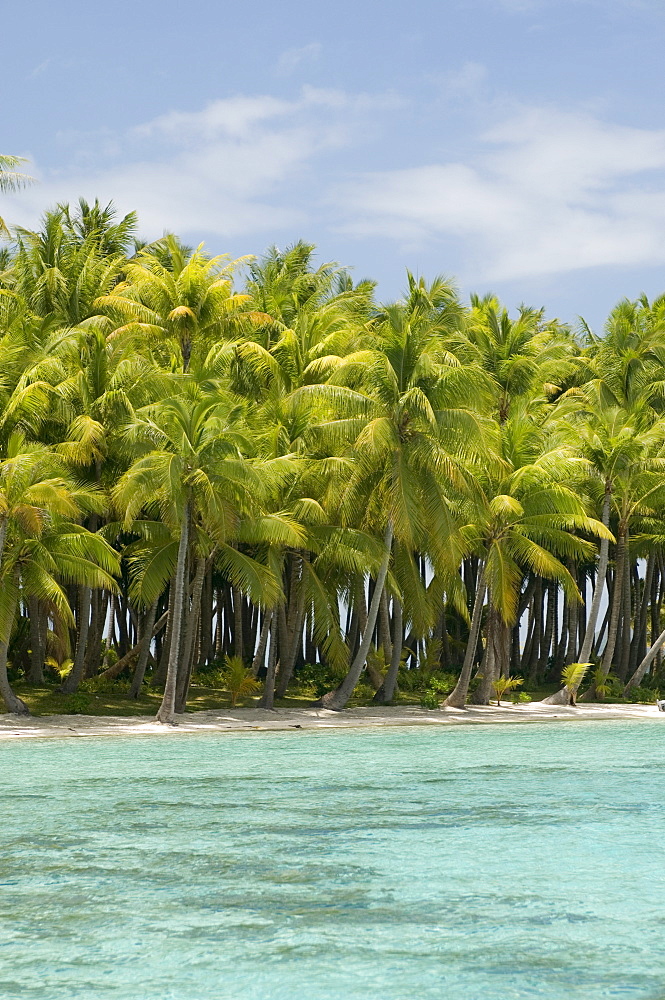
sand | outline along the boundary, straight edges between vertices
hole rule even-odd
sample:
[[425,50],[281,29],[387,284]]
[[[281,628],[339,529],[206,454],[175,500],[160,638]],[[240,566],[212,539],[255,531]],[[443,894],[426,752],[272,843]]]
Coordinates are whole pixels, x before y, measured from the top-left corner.
[[469,706],[463,709],[427,710],[414,706],[350,708],[340,713],[318,708],[265,710],[257,709],[240,709],[224,711],[203,711],[179,716],[175,726],[165,726],[156,722],[153,717],[120,717],[75,715],[21,718],[9,715],[0,715],[0,738],[95,737],[117,735],[169,735],[190,733],[282,730],[423,725],[433,726],[450,725],[602,720],[652,720],[660,718],[665,726],[665,713],[660,713],[655,705],[636,705],[586,704],[575,707],[552,706],[537,702],[518,705],[497,706]]

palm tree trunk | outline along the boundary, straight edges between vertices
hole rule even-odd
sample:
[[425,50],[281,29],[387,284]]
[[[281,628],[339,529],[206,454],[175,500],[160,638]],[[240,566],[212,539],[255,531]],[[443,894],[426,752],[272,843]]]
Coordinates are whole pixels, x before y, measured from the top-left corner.
[[288,648],[285,656],[280,655],[280,664],[279,679],[276,691],[276,697],[281,698],[285,696],[288,685],[291,679],[299,648],[302,642],[302,630],[305,614],[305,605],[304,582],[301,575],[304,571],[304,562],[302,554],[296,552],[293,561],[289,593],[290,603],[288,621]]
[[270,632],[271,624],[274,612],[271,610],[265,609],[258,645],[252,663],[252,673],[254,677],[257,677],[263,665]]
[[92,594],[91,621],[87,645],[84,668],[84,678],[92,677],[98,672],[101,662],[101,648],[102,636],[108,598],[105,592],[95,587]]
[[500,644],[499,637],[500,616],[498,610],[490,604],[489,614],[487,620],[487,635],[485,652],[479,673],[480,677],[480,684],[473,698],[473,704],[488,705],[494,680],[498,677],[501,664],[501,660],[497,653]]
[[81,586],[79,601],[79,623],[78,636],[73,667],[61,686],[62,692],[66,694],[74,693],[83,679],[87,641],[89,631],[90,619],[91,598],[92,592],[90,587]]
[[236,587],[232,587],[232,593],[233,609],[234,631],[233,639],[234,653],[242,659],[244,659],[244,644],[242,606],[242,599],[240,590]]
[[17,696],[12,689],[7,674],[7,664],[8,642],[0,642],[0,695],[4,703],[8,713],[21,716],[27,716],[31,714],[27,706],[22,699]]
[[184,613],[185,572],[189,537],[189,503],[186,503],[183,513],[176,568],[173,607],[173,619],[171,623],[171,634],[167,674],[163,697],[156,718],[161,724],[173,724],[175,720],[174,716],[177,679],[181,642],[182,625]]
[[378,572],[367,619],[358,651],[346,676],[338,688],[325,694],[318,703],[323,707],[336,711],[340,711],[345,707],[355,688],[366,662],[378,615],[381,597],[391,557],[393,534],[393,524],[389,522],[384,535],[385,553]]
[[392,657],[392,646],[390,630],[390,620],[388,598],[385,586],[381,596],[379,616],[379,625],[380,643],[383,649],[386,661],[390,664]]
[[111,596],[108,614],[108,623],[106,639],[106,651],[108,652],[111,648],[114,639],[117,596],[114,591]]
[[657,638],[649,650],[644,658],[626,684],[624,690],[624,696],[627,696],[632,688],[639,686],[642,680],[646,674],[651,664],[665,643],[665,629]]
[[[114,664],[98,676],[110,679],[120,675],[125,668],[129,665],[134,657],[141,654],[142,646],[142,639],[138,644],[128,651],[128,653]],[[167,625],[170,610],[166,610],[152,626],[149,642]],[[166,673],[166,667],[168,660],[168,645],[164,642],[164,651],[167,658],[164,669],[164,676]],[[153,682],[156,685],[160,683],[156,672]]]
[[143,633],[138,647],[139,653],[130,689],[130,697],[137,699],[140,693],[150,653],[150,645],[152,640],[158,603],[158,598],[145,613],[143,624]]
[[482,612],[486,592],[485,567],[482,563],[479,570],[469,636],[463,664],[459,679],[454,689],[444,702],[444,707],[463,708],[466,703],[473,664],[481,628]]
[[647,565],[636,617],[629,670],[632,674],[647,652],[646,633],[649,599],[650,600],[655,569],[655,556],[653,552],[647,559]]
[[541,649],[541,661],[544,669],[538,673],[535,681],[540,682],[547,671],[547,666],[550,654],[555,625],[557,608],[557,595],[558,591],[556,582],[551,582],[547,588],[547,612],[545,632]]
[[[598,565],[594,590],[590,609],[586,625],[584,640],[580,651],[579,662],[589,662],[592,653],[598,616],[606,580],[609,557],[609,539],[602,538],[600,544]],[[609,527],[609,521],[611,497],[611,487],[606,484],[602,513],[602,522],[605,527]]]
[[279,627],[277,614],[272,614],[270,629],[270,645],[267,669],[263,692],[257,704],[257,707],[272,711],[274,707],[275,676],[277,663],[277,651]]
[[15,612],[15,607],[11,614],[11,619],[8,623],[8,637],[6,641],[0,641],[0,694],[7,710],[10,714],[27,716],[31,714],[26,704],[13,691],[10,684],[7,673],[7,662],[9,642],[9,637],[11,634]]
[[176,689],[175,711],[179,714],[185,711],[186,701],[195,655],[195,647],[201,608],[201,599],[206,566],[206,558],[199,556],[197,560],[192,592],[192,606],[187,619],[187,629],[182,654]]
[[608,639],[603,658],[602,665],[603,676],[609,674],[613,661],[618,631],[624,576],[623,572],[625,551],[624,534],[620,527],[618,535],[617,544],[615,577],[610,618],[608,630]]
[[42,631],[40,625],[40,617],[42,609],[40,601],[32,595],[28,600],[31,650],[31,665],[27,680],[33,685],[44,685],[43,667],[45,656],[45,650],[41,640]]
[[393,701],[397,684],[397,680],[401,659],[404,637],[402,604],[400,598],[394,597],[392,651],[390,665],[382,685],[373,697],[373,702],[379,704],[388,704]]
[[[578,618],[579,602],[576,600],[570,603],[568,623],[568,642],[566,650],[565,663],[569,664],[573,662],[577,662],[577,654],[579,638],[578,631]],[[578,579],[576,567],[572,566],[571,571],[577,585]]]
[[543,637],[544,599],[543,579],[539,576],[537,582],[533,600],[534,614],[534,626],[528,661],[524,662],[524,669],[528,671],[528,678],[527,682],[531,685],[536,683],[540,665],[540,654]]
[[632,607],[631,567],[629,533],[627,527],[624,548],[623,575],[622,614],[622,625],[620,655],[617,672],[618,677],[625,683],[628,674],[629,666],[631,641]]

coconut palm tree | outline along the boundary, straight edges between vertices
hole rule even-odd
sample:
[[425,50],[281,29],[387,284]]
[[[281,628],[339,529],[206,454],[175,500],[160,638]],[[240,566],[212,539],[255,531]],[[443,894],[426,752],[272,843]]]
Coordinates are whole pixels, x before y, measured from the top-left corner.
[[[330,405],[331,415],[313,428],[313,435],[339,447],[346,442],[353,469],[339,501],[342,523],[355,524],[383,537],[384,553],[378,570],[366,624],[359,647],[342,685],[322,698],[322,705],[339,710],[346,704],[364,668],[376,622],[395,541],[403,558],[399,562],[407,577],[413,578],[412,552],[426,552],[437,572],[445,575],[452,589],[461,552],[457,531],[446,499],[445,484],[463,478],[459,457],[480,448],[478,422],[466,404],[473,392],[482,397],[487,380],[477,366],[461,366],[443,347],[440,334],[446,317],[413,296],[410,301],[382,310],[372,331],[375,347],[340,358],[329,357],[322,362],[330,373],[325,385],[305,387],[297,393]],[[392,698],[396,670],[387,678],[388,695]],[[394,637],[401,653],[402,636]]]
[[486,456],[477,467],[469,487],[458,499],[461,533],[468,545],[468,551],[478,558],[478,576],[469,636],[463,666],[457,685],[443,704],[461,709],[466,702],[480,629],[483,604],[488,594],[490,633],[488,637],[480,701],[487,703],[494,675],[508,667],[500,652],[498,658],[494,649],[505,650],[505,643],[496,641],[496,635],[515,623],[524,571],[559,582],[571,599],[578,599],[577,587],[560,557],[577,558],[592,556],[593,545],[577,535],[583,533],[601,537],[610,535],[604,525],[588,515],[578,489],[568,483],[580,479],[584,464],[570,447],[557,441],[555,432],[546,431],[528,414],[528,403],[519,407],[513,399],[510,414],[501,426],[498,453],[493,461]]
[[0,689],[9,711],[25,712],[25,706],[15,701],[6,677],[7,651],[18,600],[33,596],[50,602],[60,615],[72,616],[58,580],[86,585],[89,580],[99,580],[112,589],[116,586],[111,576],[118,570],[117,558],[106,542],[70,521],[83,513],[100,507],[104,498],[68,478],[63,462],[52,450],[40,445],[27,443],[19,431],[9,435],[0,469],[0,573],[3,579],[0,620]]
[[[24,158],[5,154],[0,154],[0,192],[15,192],[33,181],[33,178],[15,169],[27,161]],[[5,221],[0,216],[0,233],[9,234]]]
[[231,261],[226,257],[208,258],[201,246],[192,252],[185,248],[172,236],[166,236],[164,240],[144,248],[124,268],[126,279],[96,300],[96,307],[104,312],[116,327],[116,334],[130,332],[146,340],[154,349],[164,368],[188,372],[193,354],[195,362],[200,363],[215,342],[228,337],[234,319],[248,301],[245,295],[233,294],[232,273],[243,261]]
[[234,547],[243,513],[254,509],[262,491],[261,477],[244,456],[251,447],[236,426],[240,410],[217,397],[203,398],[195,392],[189,396],[175,397],[138,411],[126,431],[126,443],[138,454],[114,491],[115,504],[123,511],[127,528],[143,508],[162,519],[179,538],[174,577],[170,651],[164,696],[157,717],[160,722],[174,722],[178,668],[186,629],[188,601],[186,597],[188,559],[206,554],[202,546],[207,538],[215,546],[217,562],[238,586],[258,602],[273,605],[280,597],[279,582],[271,571]]

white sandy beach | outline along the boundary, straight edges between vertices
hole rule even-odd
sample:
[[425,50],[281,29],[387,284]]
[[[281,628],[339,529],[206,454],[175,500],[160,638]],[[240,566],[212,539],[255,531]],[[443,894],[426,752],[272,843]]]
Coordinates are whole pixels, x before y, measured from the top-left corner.
[[163,726],[150,717],[125,717],[68,715],[22,718],[0,714],[0,738],[31,738],[127,735],[168,735],[190,733],[369,727],[421,725],[452,725],[605,720],[624,720],[639,721],[661,719],[665,727],[665,713],[659,713],[655,705],[638,705],[587,704],[574,708],[537,703],[502,706],[469,706],[464,709],[425,710],[416,706],[351,708],[340,713],[318,708],[266,710],[254,709],[240,709],[225,711],[203,711],[179,716],[177,726]]

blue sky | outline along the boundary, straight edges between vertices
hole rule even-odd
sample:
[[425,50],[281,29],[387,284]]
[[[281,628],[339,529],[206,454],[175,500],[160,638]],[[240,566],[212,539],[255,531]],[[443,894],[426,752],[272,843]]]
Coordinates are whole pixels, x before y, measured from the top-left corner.
[[80,196],[115,201],[121,211],[138,210],[144,237],[155,238],[167,229],[233,257],[303,238],[317,243],[321,259],[353,265],[355,275],[376,277],[383,300],[399,296],[406,266],[425,277],[444,272],[456,278],[463,293],[494,291],[512,308],[525,301],[571,322],[580,313],[597,329],[618,297],[665,291],[665,75],[662,70],[665,14],[664,0],[464,0],[313,3],[289,0],[238,5],[219,0],[102,3],[26,1],[3,12],[3,126],[0,151],[27,156],[38,185],[2,201],[0,212],[9,223],[33,226],[46,206]]

